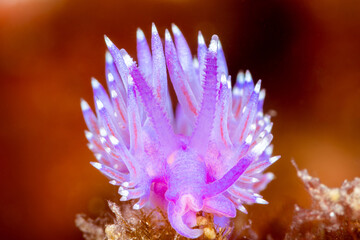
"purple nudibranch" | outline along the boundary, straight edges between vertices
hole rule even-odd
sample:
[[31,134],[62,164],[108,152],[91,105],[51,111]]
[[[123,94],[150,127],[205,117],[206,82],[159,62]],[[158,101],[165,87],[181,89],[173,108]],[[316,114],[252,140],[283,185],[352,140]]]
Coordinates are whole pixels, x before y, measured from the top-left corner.
[[[124,49],[119,50],[105,35],[105,41],[109,51],[106,54],[106,77],[109,94],[97,80],[92,79],[95,105],[95,114],[85,100],[81,100],[81,106],[88,129],[85,134],[89,142],[88,146],[98,161],[91,164],[110,179],[110,183],[119,186],[120,201],[139,199],[133,208],[140,209],[144,207],[159,207],[167,211],[169,221],[174,229],[180,234],[189,238],[198,238],[204,230],[192,228],[196,225],[196,214],[200,211],[214,214],[215,220],[220,222],[236,216],[236,209],[247,214],[244,204],[264,204],[268,203],[259,194],[274,177],[273,173],[262,173],[266,168],[281,157],[272,156],[272,123],[269,115],[263,114],[263,103],[266,92],[260,88],[260,79],[255,86],[249,71],[239,73],[233,88],[219,37],[213,34],[208,48],[200,31],[198,37],[197,58],[193,56],[183,35],[176,25],[172,25],[173,41],[169,30],[165,31],[165,48],[154,24],[152,28],[151,45],[149,46],[142,30],[137,30],[137,65]],[[178,101],[174,114],[168,87],[167,70]]]

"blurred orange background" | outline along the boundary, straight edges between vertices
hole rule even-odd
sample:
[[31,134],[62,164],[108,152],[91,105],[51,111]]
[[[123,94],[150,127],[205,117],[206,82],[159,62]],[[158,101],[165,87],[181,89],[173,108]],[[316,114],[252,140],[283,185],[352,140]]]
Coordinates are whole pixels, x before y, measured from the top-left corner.
[[196,53],[197,31],[201,30],[208,41],[214,32],[220,36],[233,80],[239,69],[249,69],[255,79],[263,78],[263,86],[267,91],[264,111],[275,110],[277,114],[274,118],[275,153],[283,156],[271,169],[277,177],[263,193],[270,205],[250,207],[249,216],[263,239],[270,230],[276,240],[282,237],[291,219],[294,202],[304,206],[309,206],[309,198],[289,161],[295,159],[300,168],[306,168],[330,187],[338,187],[345,178],[351,180],[360,174],[360,1],[354,0],[337,1],[333,0],[303,1],[269,0],[265,1],[241,0],[226,1],[154,0],[133,1],[115,0],[0,0],[0,107],[1,111],[0,138],[1,165],[0,170],[0,229],[1,239],[82,239],[80,231],[74,225],[75,214],[83,212],[93,217],[99,216],[106,208],[106,199],[118,200],[117,190],[108,184],[106,179],[88,163],[95,159],[87,148],[83,132],[85,125],[81,114],[79,101],[80,97],[91,100],[90,76],[94,76],[104,83],[104,59],[105,47],[103,35],[107,34],[119,48],[126,48],[131,55],[135,56],[136,28],[141,27],[149,38],[152,21],[156,23],[161,33],[174,22],[181,28],[195,54]]

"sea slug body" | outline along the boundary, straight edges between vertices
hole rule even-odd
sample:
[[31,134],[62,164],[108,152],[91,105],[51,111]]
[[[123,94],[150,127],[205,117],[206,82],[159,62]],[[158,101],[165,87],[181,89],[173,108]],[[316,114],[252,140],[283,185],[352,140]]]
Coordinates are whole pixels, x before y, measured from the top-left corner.
[[[166,29],[164,47],[154,23],[152,27],[151,45],[149,46],[143,32],[138,28],[137,35],[137,65],[124,49],[119,50],[106,36],[105,41],[109,50],[106,54],[106,77],[109,95],[97,80],[92,79],[95,105],[95,114],[85,101],[81,99],[81,106],[88,129],[85,134],[89,142],[88,146],[98,161],[91,164],[110,179],[110,183],[119,186],[120,201],[139,199],[133,208],[138,209],[157,206],[167,211],[170,223],[177,232],[185,237],[196,238],[202,235],[202,230],[193,228],[196,224],[196,214],[200,212],[214,213],[215,219],[236,217],[236,209],[246,213],[245,204],[264,204],[268,203],[259,194],[273,178],[273,173],[262,173],[265,169],[281,157],[272,155],[272,123],[269,115],[263,114],[263,104],[265,93],[261,88],[261,80],[254,84],[249,72],[240,72],[233,88],[219,37],[213,35],[208,48],[200,31],[198,37],[197,57],[194,58],[182,33],[176,25],[171,25],[175,44],[170,33]],[[174,113],[169,91],[167,70],[178,102]]]

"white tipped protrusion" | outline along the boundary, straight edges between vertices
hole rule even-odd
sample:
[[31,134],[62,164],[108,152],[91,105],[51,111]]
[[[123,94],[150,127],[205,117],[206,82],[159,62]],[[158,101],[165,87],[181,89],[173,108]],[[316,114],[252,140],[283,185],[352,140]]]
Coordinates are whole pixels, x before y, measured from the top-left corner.
[[129,187],[129,182],[124,182],[122,185],[122,186],[127,187]]
[[120,193],[122,196],[127,197],[129,195],[129,191],[125,190],[121,190]]
[[255,86],[254,91],[255,93],[259,93],[260,91],[261,84],[261,80],[259,80]]
[[85,130],[85,134],[86,138],[90,141],[90,140],[93,136],[93,133],[89,131]]
[[237,87],[235,86],[233,90],[233,95],[236,96],[242,96],[240,95],[241,91],[238,87]]
[[96,101],[97,108],[100,110],[104,107],[103,103],[98,99]]
[[140,28],[138,28],[136,34],[137,39],[140,41],[144,40],[145,38],[145,36],[143,32]]
[[173,34],[177,36],[181,35],[181,32],[179,28],[174,24],[172,24],[172,30]]
[[139,210],[140,209],[140,205],[137,203],[133,205],[133,209],[135,210]]
[[259,135],[259,138],[262,138],[260,139],[264,138],[264,137],[266,133],[264,130],[263,133],[262,131]]
[[89,105],[85,100],[81,99],[81,107],[82,111],[85,111],[91,108],[90,107]]
[[275,157],[271,157],[269,160],[270,163],[272,164],[276,162],[276,161],[280,159],[281,156],[273,156]]
[[111,180],[108,182],[112,185],[117,185],[117,181],[115,180]]
[[128,85],[133,86],[134,84],[134,83],[133,79],[131,75],[128,75]]
[[268,204],[268,202],[262,198],[256,198],[255,201],[256,203],[261,204]]
[[111,92],[110,93],[112,98],[116,98],[118,95],[116,91],[115,90],[111,90]]
[[201,45],[205,45],[205,41],[203,36],[201,32],[202,31],[199,31],[198,36],[198,44]]
[[227,86],[230,90],[231,88],[231,76],[229,76],[227,80]]
[[126,54],[123,55],[123,59],[127,67],[129,67],[133,64],[133,60],[130,56],[130,55],[126,53]]
[[261,127],[264,126],[264,121],[262,119],[258,121],[258,125]]
[[269,172],[267,174],[266,172],[267,179],[271,181],[275,179],[275,175],[273,173]]
[[103,127],[102,127],[98,130],[100,131],[100,135],[103,137],[107,136],[107,132],[105,128]]
[[100,85],[100,84],[97,79],[93,78],[91,80],[91,84],[94,89],[97,89]]
[[246,70],[245,74],[244,79],[246,82],[252,82],[252,78],[251,74],[249,70]]
[[221,76],[221,80],[220,78],[222,84],[225,85],[226,84],[227,86],[227,79],[225,74],[222,74]]
[[101,160],[102,156],[100,153],[96,153],[95,156],[95,157],[98,161]]
[[125,189],[121,186],[119,188],[119,192]]
[[246,209],[243,205],[239,205],[238,207],[237,205],[237,209],[242,212],[246,214],[248,214],[247,210]]
[[108,147],[106,147],[105,150],[108,154],[109,153],[111,152],[111,149]]
[[245,76],[243,71],[239,71],[237,75],[237,81],[239,84],[243,84],[245,81]]
[[273,150],[273,145],[271,145],[267,147],[265,151],[265,153],[269,156],[272,154]]
[[120,198],[120,201],[127,201],[127,198],[123,196]]
[[108,64],[112,64],[113,62],[113,58],[109,51],[106,51],[105,55],[105,59]]
[[109,82],[113,82],[114,81],[114,77],[112,73],[108,73],[107,76],[108,76],[108,80]]
[[87,146],[90,150],[93,150],[94,149],[94,145],[90,143],[88,143]]
[[213,36],[210,43],[209,47],[209,51],[216,53],[217,52],[218,44],[218,39],[217,35],[213,35]]
[[259,96],[259,100],[263,100],[264,99],[266,94],[265,89],[262,89],[260,92]]
[[171,42],[172,41],[170,32],[169,32],[167,28],[165,31],[165,41]]
[[220,40],[218,42],[218,49],[221,50],[222,48],[222,46]]
[[97,162],[91,162],[91,163],[96,169],[100,170],[102,168],[102,164],[101,164]]
[[251,144],[253,137],[252,135],[248,135],[246,139],[245,140],[246,144]]
[[200,68],[199,67],[199,62],[197,58],[195,56],[193,59],[193,67],[196,69]]
[[156,27],[154,23],[152,23],[152,34],[154,35],[158,35],[158,32]]
[[105,42],[108,48],[112,47],[113,45],[112,41],[105,35],[104,36]]
[[274,125],[270,124],[265,127],[265,131],[270,132],[271,132],[272,126]]
[[109,137],[112,144],[115,145],[119,144],[119,140],[115,137],[113,135],[109,135],[111,136]]

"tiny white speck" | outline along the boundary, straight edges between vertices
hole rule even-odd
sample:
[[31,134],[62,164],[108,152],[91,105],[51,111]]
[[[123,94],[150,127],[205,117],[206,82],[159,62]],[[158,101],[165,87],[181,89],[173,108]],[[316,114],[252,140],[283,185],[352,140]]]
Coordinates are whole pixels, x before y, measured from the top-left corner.
[[98,99],[96,101],[97,108],[100,110],[104,107],[103,103]]
[[86,101],[82,99],[81,100],[81,107],[82,111],[86,111],[86,110],[90,109],[90,107]]
[[88,140],[89,140],[93,137],[93,133],[89,131],[85,131],[85,135]]
[[105,150],[108,154],[109,153],[111,152],[111,149],[108,147],[106,147]]
[[120,186],[119,188],[119,192],[123,190],[124,190],[124,188]]
[[140,205],[136,203],[136,204],[133,205],[133,209],[136,210],[140,209]]
[[245,140],[246,144],[250,144],[252,141],[253,136],[252,135],[248,135],[246,139]]
[[256,128],[256,124],[254,123],[250,125],[250,130],[255,130]]
[[198,44],[200,45],[204,45],[205,43],[204,38],[201,32],[199,30],[198,37]]
[[260,79],[255,86],[254,91],[257,93],[261,92],[260,91],[261,81]]
[[258,117],[262,118],[263,116],[263,112],[261,111],[260,110],[257,114]]
[[106,51],[105,57],[106,61],[108,64],[112,64],[113,62],[113,58],[110,53],[109,51]]
[[101,164],[97,162],[91,162],[92,165],[99,170],[102,168],[102,164]]
[[114,164],[114,169],[118,169],[119,165],[118,167],[118,164]]
[[167,28],[165,31],[165,41],[167,41],[171,42],[172,41],[170,33]]
[[98,161],[102,158],[102,155],[99,153],[97,153],[96,152],[95,157]]
[[251,182],[254,183],[256,183],[260,181],[258,178],[251,178]]
[[109,135],[111,136],[109,137],[112,144],[115,145],[119,144],[119,140],[115,137],[113,135]]
[[116,98],[118,95],[115,90],[111,90],[111,96],[112,98]]
[[108,76],[108,80],[109,82],[113,82],[114,81],[114,77],[112,73],[108,73],[107,76]]
[[244,106],[243,111],[242,109],[242,113],[246,113],[245,112],[247,108],[247,106]]
[[251,74],[249,70],[246,70],[244,79],[245,79],[246,82],[252,82],[252,78]]
[[143,32],[140,28],[138,28],[136,34],[138,40],[141,41],[145,39],[145,36]]
[[117,184],[116,180],[113,180],[109,181],[110,184],[115,185]]
[[112,47],[113,45],[112,41],[105,35],[104,36],[105,42],[108,48]]
[[175,33],[173,34],[177,36],[181,35],[181,32],[178,27],[174,24],[172,24],[172,32]]
[[335,217],[335,213],[333,212],[332,212],[329,214],[331,218],[334,218]]
[[227,81],[226,76],[227,75],[223,74],[221,76],[221,83],[225,85],[226,83],[227,85]]
[[127,53],[123,55],[123,58],[125,63],[127,67],[129,67],[133,64],[133,60],[132,59],[129,55],[129,53],[128,55]]
[[129,186],[129,182],[124,182],[122,185],[122,186],[127,187]]
[[114,117],[117,117],[117,113],[115,111],[114,113]]
[[103,137],[107,136],[107,133],[105,128],[103,127],[102,127],[98,130],[100,131],[100,135]]
[[104,137],[100,137],[100,141],[103,145],[106,141],[106,139]]
[[259,204],[267,204],[269,203],[265,200],[261,198],[256,198],[255,202]]

